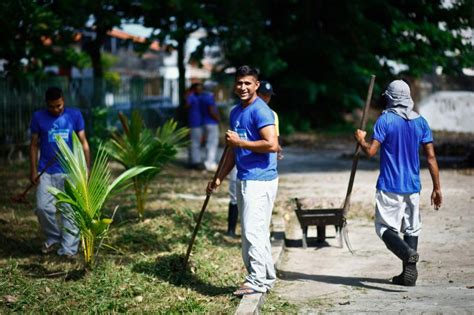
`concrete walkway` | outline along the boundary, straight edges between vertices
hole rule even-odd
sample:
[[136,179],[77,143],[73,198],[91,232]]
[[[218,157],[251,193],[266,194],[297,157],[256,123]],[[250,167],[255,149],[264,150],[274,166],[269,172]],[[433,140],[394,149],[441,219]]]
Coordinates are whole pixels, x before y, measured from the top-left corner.
[[[474,179],[472,170],[459,171],[453,170],[442,170],[441,175],[444,203],[440,211],[433,211],[430,205],[431,181],[428,171],[424,169],[421,173],[423,188],[421,199],[421,211],[424,225],[419,246],[420,260],[417,287],[407,287],[392,285],[389,279],[401,271],[401,262],[387,250],[375,233],[372,220],[375,181],[378,175],[377,162],[362,161],[354,186],[353,206],[351,210],[354,217],[349,220],[349,236],[356,255],[351,255],[346,248],[340,249],[338,239],[329,238],[327,247],[309,247],[305,249],[298,247],[302,233],[290,204],[288,208],[286,234],[287,244],[278,266],[279,281],[272,294],[276,294],[296,305],[299,313],[335,312],[340,313],[472,313],[474,309]],[[279,188],[279,201],[284,202],[293,197],[320,197],[322,207],[329,205],[339,207],[343,200],[349,174],[350,162],[340,158],[341,152],[337,150],[305,153],[290,150],[285,151],[286,162],[281,164],[281,184]],[[327,227],[328,236],[335,236],[334,227]],[[310,236],[315,236],[316,232],[314,228],[309,231]]]

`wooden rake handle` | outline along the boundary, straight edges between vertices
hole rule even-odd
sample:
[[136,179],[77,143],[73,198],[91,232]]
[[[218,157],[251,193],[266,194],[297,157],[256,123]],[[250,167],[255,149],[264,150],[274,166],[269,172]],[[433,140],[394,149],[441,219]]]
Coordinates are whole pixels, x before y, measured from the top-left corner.
[[[349,182],[344,203],[343,213],[343,217],[345,218],[350,206],[350,202],[352,191],[355,175],[357,168],[360,150],[360,146],[358,142],[355,149]],[[375,75],[371,75],[368,91],[363,113],[361,120],[359,129],[364,130],[366,126],[368,113],[370,106],[375,79]]]
[[35,184],[41,177],[49,167],[53,164],[56,159],[56,155],[55,155],[49,159],[46,164],[42,171],[35,177],[35,183],[30,183],[22,193],[16,196],[11,197],[12,202],[17,202],[21,203],[26,201],[26,197],[27,193],[37,184]]
[[[202,207],[194,229],[190,243],[188,247],[184,262],[184,269],[185,269],[188,263],[190,254],[198,231],[204,213],[207,207],[211,194],[206,194],[206,197]],[[212,181],[212,185],[215,186],[217,179],[221,172],[227,158],[228,152],[231,149],[226,145],[225,147],[217,168]]]

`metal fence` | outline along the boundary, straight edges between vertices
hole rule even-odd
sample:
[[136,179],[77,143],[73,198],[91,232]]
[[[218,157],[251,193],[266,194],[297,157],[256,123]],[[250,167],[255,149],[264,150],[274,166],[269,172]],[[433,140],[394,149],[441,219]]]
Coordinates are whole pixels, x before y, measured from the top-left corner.
[[70,79],[63,77],[52,77],[44,80],[26,80],[19,82],[14,82],[4,79],[0,81],[0,157],[4,158],[6,155],[10,154],[14,147],[25,147],[29,143],[30,135],[30,121],[35,110],[45,108],[44,93],[49,86],[56,86],[62,88],[66,106],[80,109],[85,119],[87,132],[89,137],[94,137],[94,108],[107,108],[107,126],[115,125],[117,111],[128,113],[133,109],[144,111],[144,115],[150,124],[157,125],[170,116],[178,104],[172,104],[171,100],[160,96],[161,90],[161,83],[159,79],[123,79],[118,82],[109,82],[105,80],[91,79]]

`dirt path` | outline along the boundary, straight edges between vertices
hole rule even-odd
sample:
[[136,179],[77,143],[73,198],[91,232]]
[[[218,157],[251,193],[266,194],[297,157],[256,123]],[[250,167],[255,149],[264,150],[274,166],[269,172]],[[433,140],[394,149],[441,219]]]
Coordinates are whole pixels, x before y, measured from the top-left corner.
[[[417,286],[410,288],[392,285],[389,280],[401,271],[401,262],[385,248],[384,244],[375,234],[372,219],[376,179],[378,175],[378,162],[365,160],[360,163],[354,186],[351,213],[356,216],[349,219],[350,239],[356,253],[352,256],[347,249],[337,248],[338,242],[335,238],[328,238],[329,247],[303,249],[299,247],[286,248],[278,266],[281,279],[275,289],[274,293],[297,305],[299,312],[306,313],[328,312],[423,313],[472,313],[474,309],[474,180],[473,171],[441,170],[441,180],[444,204],[440,211],[434,211],[430,206],[431,179],[427,170],[422,169],[422,181],[424,189],[421,196],[421,211],[424,225],[419,244],[420,262]],[[344,199],[351,163],[350,159],[341,159],[341,148],[320,151],[286,148],[285,158],[280,164],[279,205],[288,204],[289,199],[295,197],[311,197],[321,199],[321,207],[340,207]],[[288,211],[287,238],[291,240],[301,240],[301,231],[293,211]],[[334,228],[327,227],[328,236],[334,235]],[[309,233],[316,234],[314,227]]]

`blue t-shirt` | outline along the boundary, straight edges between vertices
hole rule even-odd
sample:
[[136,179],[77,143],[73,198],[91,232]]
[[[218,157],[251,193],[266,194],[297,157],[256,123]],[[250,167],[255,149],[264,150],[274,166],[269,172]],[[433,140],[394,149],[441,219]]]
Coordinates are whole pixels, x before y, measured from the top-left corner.
[[[261,128],[275,124],[274,116],[272,111],[263,100],[258,97],[253,103],[244,108],[241,104],[234,107],[230,114],[230,125],[231,129],[239,134],[240,138],[250,141],[256,141],[262,139],[259,132]],[[238,171],[237,176],[240,180],[254,180],[267,181],[275,179],[278,175],[277,170],[277,160],[276,153],[257,153],[246,149],[238,148],[234,148],[236,166]]]
[[202,126],[202,118],[200,106],[199,97],[195,93],[191,93],[187,98],[187,102],[189,107],[188,110],[188,124],[190,128],[197,128]]
[[416,193],[421,191],[420,173],[419,150],[420,145],[433,142],[432,134],[429,126],[426,120],[421,116],[413,120],[406,120],[399,116],[390,112],[386,112],[379,117],[374,126],[374,133],[372,138],[381,143],[380,164],[380,172],[376,188],[383,191],[400,194],[409,194]]
[[[79,110],[71,108],[65,108],[63,113],[59,116],[55,116],[49,113],[46,109],[37,111],[33,115],[30,127],[32,134],[38,134],[40,143],[40,157],[38,171],[41,172],[52,158],[59,152],[55,139],[56,135],[60,135],[71,148],[72,146],[72,132],[78,132],[84,130],[84,121],[81,113]],[[52,165],[45,171],[49,174],[63,173],[64,172],[57,159],[56,159]]]
[[217,112],[217,107],[213,94],[208,92],[204,92],[199,95],[199,99],[201,111],[204,126],[205,125],[214,125],[218,124],[218,120],[217,122],[210,114],[210,111]]

